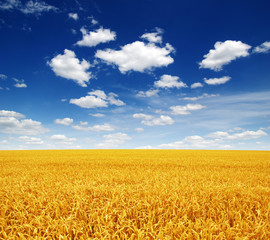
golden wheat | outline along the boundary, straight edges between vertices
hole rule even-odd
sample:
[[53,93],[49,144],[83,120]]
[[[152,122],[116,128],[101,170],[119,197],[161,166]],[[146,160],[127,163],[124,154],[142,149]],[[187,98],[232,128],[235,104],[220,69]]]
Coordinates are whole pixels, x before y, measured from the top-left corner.
[[270,152],[240,151],[183,151],[153,150],[72,150],[62,151],[0,151],[0,239],[7,239],[270,239]]

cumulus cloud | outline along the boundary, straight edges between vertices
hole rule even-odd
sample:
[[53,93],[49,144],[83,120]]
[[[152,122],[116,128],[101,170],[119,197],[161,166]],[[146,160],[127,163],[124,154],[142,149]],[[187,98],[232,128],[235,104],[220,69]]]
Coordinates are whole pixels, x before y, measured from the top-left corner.
[[268,53],[270,50],[270,41],[267,41],[258,46],[253,49],[253,53]]
[[25,136],[21,136],[16,139],[19,141],[24,142],[24,144],[31,145],[39,145],[44,144],[44,140],[43,142],[40,138]]
[[108,96],[104,93],[105,92],[100,90],[96,90],[91,92],[90,93],[89,91],[88,96],[82,97],[78,99],[70,99],[70,103],[73,104],[74,104],[83,108],[91,108],[104,107],[108,107],[108,105],[111,105],[122,106],[126,104],[122,101],[115,98],[119,96],[118,95],[114,93],[109,93]]
[[88,32],[85,28],[81,28],[81,31],[83,35],[83,39],[77,42],[76,45],[81,46],[93,47],[101,43],[105,43],[110,41],[114,41],[116,38],[116,33],[112,31],[109,29],[104,29],[101,27],[95,31],[90,31]]
[[146,33],[141,36],[142,39],[146,39],[148,41],[154,43],[162,43],[162,36],[160,36],[163,32],[163,30],[159,28],[156,28],[156,31],[151,33]]
[[161,117],[153,117],[155,116],[139,113],[135,113],[137,114],[133,114],[133,118],[140,119],[142,119],[141,123],[148,126],[159,126],[170,125],[174,123],[174,121],[171,117],[164,115],[159,116]]
[[174,51],[173,47],[168,43],[163,47],[157,46],[153,43],[146,44],[140,41],[136,41],[121,47],[121,50],[114,50],[110,49],[102,50],[98,50],[95,55],[98,58],[104,60],[107,64],[111,64],[116,65],[123,74],[131,70],[140,72],[144,72],[147,70],[151,70],[154,68],[167,66],[175,61],[173,59],[169,54]]
[[20,118],[18,119],[22,118],[26,118],[25,115],[22,114],[14,111],[2,110],[0,110],[0,116],[3,117],[9,117]]
[[73,123],[73,119],[69,118],[64,118],[62,119],[56,119],[54,122],[57,124],[68,126],[72,124]]
[[79,18],[79,17],[77,13],[70,13],[68,14],[69,18],[75,19],[73,20],[77,21]]
[[248,45],[239,41],[228,40],[224,42],[216,42],[214,46],[214,49],[211,49],[208,54],[204,55],[204,59],[199,63],[201,69],[202,68],[207,68],[216,71],[220,71],[224,65],[228,64],[232,61],[236,59],[241,57],[245,57],[249,55],[249,49],[252,47]]
[[158,94],[159,90],[157,89],[151,89],[147,91],[139,91],[137,95],[139,97],[149,97],[156,96]]
[[96,125],[87,127],[80,125],[76,125],[72,126],[74,129],[84,131],[97,131],[95,132],[104,131],[113,131],[115,130],[113,126],[109,124],[106,123],[102,125]]
[[263,136],[267,136],[268,134],[260,129],[256,131],[249,131],[251,130],[243,131],[238,133],[230,134],[227,132],[220,131],[214,132],[208,135],[208,137],[212,138],[221,139],[240,140],[246,140],[259,138]]
[[0,113],[0,132],[8,134],[27,135],[37,135],[45,133],[49,131],[50,130],[43,127],[41,122],[35,121],[31,119],[20,119],[26,117],[22,114],[12,111],[1,110]]
[[225,77],[217,78],[209,78],[211,79],[204,78],[204,82],[209,85],[217,85],[224,84],[230,80],[232,78],[228,76],[223,76]]
[[191,114],[191,110],[192,111],[200,110],[207,107],[200,104],[188,104],[184,106],[177,105],[179,106],[171,106],[170,109],[172,110],[172,114],[177,115],[186,115]]
[[195,82],[197,83],[193,83],[190,87],[192,88],[190,89],[200,88],[198,87],[203,87],[203,84],[199,82]]
[[53,135],[49,138],[52,140],[56,142],[57,143],[59,143],[69,145],[73,144],[73,143],[78,140],[75,138],[70,138],[66,136],[61,134],[56,134],[58,135]]
[[28,1],[24,4],[19,0],[7,0],[0,4],[0,10],[16,10],[20,11],[25,14],[30,14],[41,15],[41,13],[46,12],[52,11],[56,11],[59,10],[55,7],[51,5],[49,5],[43,1],[35,0],[37,1],[31,1],[33,0]]
[[119,146],[119,144],[121,149],[121,144],[124,144],[126,141],[131,140],[131,139],[132,138],[125,133],[118,132],[120,133],[116,133],[108,135],[104,135],[103,137],[105,140],[100,143],[95,145],[96,148],[115,148]]
[[64,78],[72,80],[82,87],[87,87],[86,83],[88,83],[90,78],[91,78],[91,73],[86,71],[90,68],[90,63],[83,59],[82,62],[78,59],[73,51],[66,49],[65,48],[63,56],[60,54],[56,56],[48,62],[48,64],[52,69],[56,75]]
[[213,140],[208,140],[202,137],[197,135],[192,135],[194,136],[188,136],[181,140],[182,141],[177,141],[170,143],[166,144],[162,144],[158,146],[159,148],[172,149],[190,149],[194,148],[205,149],[205,148],[209,149],[210,147],[217,146],[217,142]]
[[172,76],[170,75],[165,74],[161,76],[161,79],[155,82],[154,83],[155,87],[162,88],[172,88],[177,87],[175,88],[187,87],[187,85],[181,81],[177,81],[179,80],[179,77],[176,76]]

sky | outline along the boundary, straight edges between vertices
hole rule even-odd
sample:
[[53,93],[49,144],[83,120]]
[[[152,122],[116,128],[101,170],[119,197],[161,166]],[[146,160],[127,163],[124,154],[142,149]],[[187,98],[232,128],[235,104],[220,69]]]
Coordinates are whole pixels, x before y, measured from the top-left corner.
[[270,150],[270,48],[269,16],[270,1],[236,0],[192,0],[186,1],[166,0],[65,0],[61,1],[49,0],[0,0],[0,150],[43,149],[195,149]]

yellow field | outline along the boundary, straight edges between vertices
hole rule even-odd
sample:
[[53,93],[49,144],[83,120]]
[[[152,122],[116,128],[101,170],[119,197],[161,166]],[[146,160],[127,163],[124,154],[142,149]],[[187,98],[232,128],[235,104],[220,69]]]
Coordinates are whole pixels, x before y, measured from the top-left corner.
[[0,151],[0,239],[157,239],[270,239],[270,152],[252,151],[183,151],[153,150],[68,150],[66,151]]

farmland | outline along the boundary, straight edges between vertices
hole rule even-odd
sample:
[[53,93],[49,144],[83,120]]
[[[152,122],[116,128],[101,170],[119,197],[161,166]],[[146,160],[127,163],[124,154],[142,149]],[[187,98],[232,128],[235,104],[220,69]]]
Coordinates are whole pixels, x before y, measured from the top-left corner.
[[47,151],[0,151],[0,239],[185,239],[270,239],[270,151],[217,151],[183,150],[49,150]]

